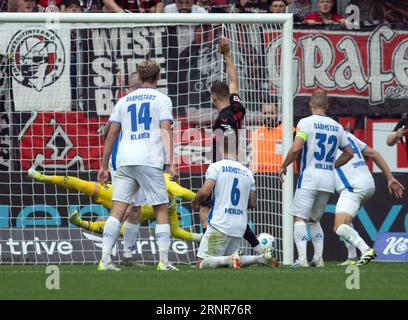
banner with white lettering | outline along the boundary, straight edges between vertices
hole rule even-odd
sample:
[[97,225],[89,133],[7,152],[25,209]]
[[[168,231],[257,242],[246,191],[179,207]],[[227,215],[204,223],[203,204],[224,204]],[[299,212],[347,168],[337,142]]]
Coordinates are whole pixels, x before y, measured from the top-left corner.
[[[321,88],[327,91],[331,98],[332,114],[341,115],[362,114],[366,115],[391,114],[402,113],[406,108],[408,101],[408,31],[400,30],[393,30],[389,25],[382,25],[371,31],[335,30],[298,30],[294,31],[294,95],[297,97],[295,101],[295,115],[301,117],[309,114],[308,103],[309,97],[315,89]],[[271,94],[276,93],[280,86],[279,78],[275,76],[279,70],[276,57],[281,51],[281,38],[272,32],[264,32],[264,43],[267,56],[266,63],[268,74],[268,84]]]
[[81,30],[80,34],[83,41],[84,50],[87,54],[82,57],[84,68],[83,86],[85,89],[83,93],[85,110],[95,112],[99,115],[110,115],[117,100],[126,95],[128,91],[129,76],[136,70],[137,64],[146,59],[153,58],[161,65],[161,70],[160,79],[158,83],[158,89],[167,95],[166,40],[166,27],[136,27],[134,28],[109,28],[103,29],[97,28],[90,30]]
[[41,26],[24,26],[21,30],[6,24],[1,27],[0,48],[0,54],[8,58],[9,75],[12,79],[11,83],[13,103],[15,111],[68,111],[71,107],[70,60],[70,40],[71,32],[67,29],[65,30],[61,29],[57,30],[47,29]]

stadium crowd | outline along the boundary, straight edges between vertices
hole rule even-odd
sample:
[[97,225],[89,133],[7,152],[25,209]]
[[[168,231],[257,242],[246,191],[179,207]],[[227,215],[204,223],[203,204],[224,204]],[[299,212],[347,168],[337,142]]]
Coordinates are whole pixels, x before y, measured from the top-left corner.
[[0,0],[0,11],[7,12],[81,12],[126,12],[159,13],[163,12],[182,13],[283,13],[293,13],[295,23],[308,25],[335,24],[345,25],[346,9],[350,5],[355,5],[359,7],[361,21],[366,25],[376,25],[384,22],[397,23],[408,23],[408,3],[403,0],[380,0],[376,1],[362,0],[235,0],[109,0]]

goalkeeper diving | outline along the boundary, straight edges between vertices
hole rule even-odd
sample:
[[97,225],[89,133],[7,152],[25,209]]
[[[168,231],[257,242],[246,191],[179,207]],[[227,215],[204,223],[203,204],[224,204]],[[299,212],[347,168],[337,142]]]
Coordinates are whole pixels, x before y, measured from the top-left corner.
[[[70,190],[78,191],[93,198],[98,203],[109,209],[112,207],[112,184],[108,184],[104,185],[97,182],[92,182],[69,176],[48,176],[38,172],[30,168],[27,175],[37,182],[42,182],[57,185]],[[176,197],[181,197],[183,200],[190,201],[195,197],[195,193],[170,180],[170,174],[164,173],[169,202],[168,206],[170,229],[171,235],[176,238],[186,241],[194,241],[199,242],[201,239],[201,234],[193,233],[186,231],[179,227],[176,202]],[[86,221],[81,219],[76,211],[73,211],[69,217],[69,221],[73,224],[77,226],[96,233],[102,234],[106,221]],[[139,224],[148,220],[154,220],[155,218],[152,206],[142,204],[140,217],[138,223]],[[136,71],[131,74],[129,78],[129,92],[136,90],[141,86],[140,74]],[[117,154],[117,150],[120,139],[117,139],[114,148],[110,162],[112,171],[111,175],[113,179],[116,170]],[[104,133],[105,139],[111,123],[109,121],[105,127]],[[131,206],[129,206],[126,216],[136,210]],[[123,237],[124,232],[124,223],[119,234]]]
[[[93,198],[97,203],[102,205],[108,209],[112,207],[112,184],[103,185],[97,182],[88,181],[70,176],[51,176],[45,175],[32,169],[28,169],[28,174],[34,181],[57,185],[67,189],[77,191]],[[199,242],[202,234],[192,233],[180,228],[178,220],[176,201],[176,197],[179,197],[186,201],[190,201],[194,198],[196,194],[190,190],[181,186],[177,183],[170,180],[170,174],[164,173],[169,200],[168,208],[169,212],[170,229],[172,237],[187,241],[194,241]],[[102,235],[105,221],[87,221],[80,218],[76,210],[69,215],[69,222],[78,227],[100,234]],[[152,206],[148,205],[142,205],[139,223],[155,219]],[[123,237],[123,231],[124,227],[123,224],[119,235]]]

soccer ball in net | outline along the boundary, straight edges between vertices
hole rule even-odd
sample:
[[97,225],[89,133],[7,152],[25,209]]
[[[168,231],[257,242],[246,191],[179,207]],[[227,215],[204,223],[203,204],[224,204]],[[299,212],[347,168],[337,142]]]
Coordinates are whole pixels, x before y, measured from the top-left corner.
[[266,247],[272,251],[274,251],[276,248],[276,241],[274,237],[271,234],[267,233],[262,233],[257,236],[258,240],[262,246]]

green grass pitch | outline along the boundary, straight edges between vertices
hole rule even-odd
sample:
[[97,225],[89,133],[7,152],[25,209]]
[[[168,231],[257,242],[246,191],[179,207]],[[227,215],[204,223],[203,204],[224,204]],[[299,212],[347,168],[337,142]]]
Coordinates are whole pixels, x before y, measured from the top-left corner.
[[408,299],[408,263],[387,263],[373,262],[364,267],[360,267],[360,290],[350,290],[346,288],[346,280],[350,275],[345,272],[346,268],[330,262],[323,268],[294,269],[282,266],[278,269],[255,266],[239,270],[224,269],[198,270],[189,266],[181,266],[180,272],[157,272],[153,266],[137,267],[124,267],[121,272],[115,273],[97,272],[95,265],[78,266],[72,265],[60,266],[60,290],[50,290],[45,287],[46,278],[50,275],[45,272],[47,266],[0,266],[0,299],[148,299],[158,300],[165,299],[175,300],[190,299],[296,299]]

